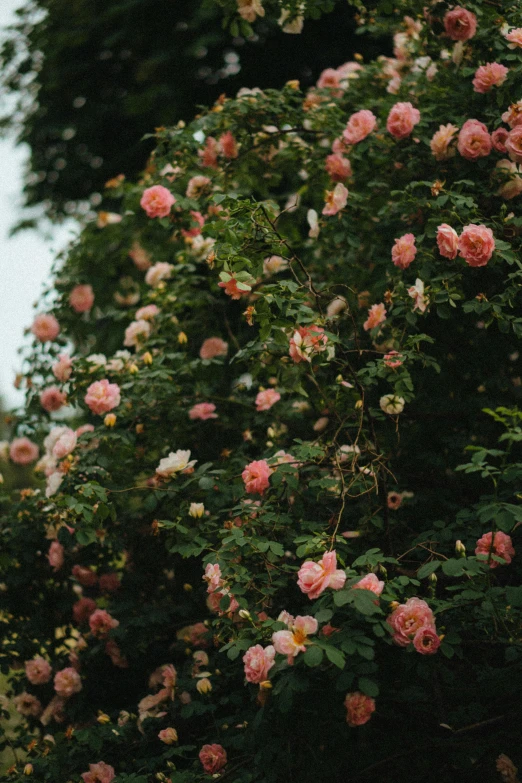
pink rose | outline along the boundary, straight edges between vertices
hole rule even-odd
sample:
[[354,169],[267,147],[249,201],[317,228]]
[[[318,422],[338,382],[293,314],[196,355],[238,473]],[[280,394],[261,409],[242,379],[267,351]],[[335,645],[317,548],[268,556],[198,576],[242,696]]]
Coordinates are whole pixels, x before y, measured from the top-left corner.
[[314,325],[307,327],[300,327],[295,331],[290,339],[289,353],[294,362],[298,363],[302,361],[311,361],[313,354],[326,350],[326,346],[328,339],[324,332],[324,328]]
[[473,161],[490,154],[492,146],[492,142],[486,126],[474,118],[465,122],[459,134],[457,147],[460,155],[468,160]]
[[101,761],[97,763],[89,765],[89,772],[83,773],[81,776],[84,782],[85,783],[111,783],[115,776],[115,771],[113,767]]
[[26,692],[22,692],[12,700],[18,713],[25,717],[38,717],[42,711],[42,706],[40,701],[33,695]]
[[387,316],[386,309],[384,303],[379,303],[371,306],[368,311],[368,319],[363,323],[363,328],[366,332],[376,327],[385,322]]
[[471,224],[463,229],[458,243],[459,255],[464,258],[467,264],[473,267],[481,267],[486,265],[490,259],[495,248],[495,242],[492,230],[486,226]]
[[423,655],[427,655],[436,653],[440,645],[440,639],[434,627],[429,625],[428,626],[419,628],[415,634],[413,640],[413,644],[416,651]]
[[335,182],[343,182],[352,175],[352,169],[350,161],[341,155],[337,154],[332,154],[326,157],[325,168],[331,179]]
[[238,282],[235,277],[230,277],[229,280],[218,283],[219,287],[224,289],[225,293],[230,296],[232,300],[239,300],[243,296],[249,293],[250,289],[245,290],[238,287]]
[[72,575],[82,586],[87,587],[92,587],[96,585],[98,581],[97,574],[88,567],[82,566],[77,564],[73,566],[71,571]]
[[326,191],[325,196],[325,206],[322,211],[323,215],[331,216],[335,215],[346,206],[348,195],[348,189],[340,182],[338,182],[333,191]]
[[387,130],[395,138],[399,140],[403,139],[409,136],[413,130],[414,126],[420,122],[420,113],[418,109],[414,108],[410,102],[398,102],[391,109],[387,119]]
[[285,611],[279,615],[278,620],[286,623],[289,629],[274,632],[272,636],[272,641],[276,652],[287,656],[289,663],[301,652],[305,652],[308,641],[308,636],[317,633],[318,627],[318,623],[316,619],[310,616],[298,616],[294,618]]
[[219,744],[205,744],[201,749],[199,753],[199,758],[204,770],[208,774],[214,774],[220,771],[227,763],[227,754],[223,747]]
[[173,269],[173,265],[166,262],[158,262],[149,268],[145,276],[145,282],[152,287],[156,288],[164,280],[170,279]]
[[406,647],[413,639],[419,628],[430,627],[434,628],[435,624],[434,616],[432,611],[426,602],[416,597],[408,599],[406,603],[398,606],[387,619],[387,623],[391,626],[394,632],[393,637],[394,642],[400,646]]
[[93,432],[94,430],[94,425],[90,424],[84,424],[77,428],[76,433],[77,436],[79,437],[84,434],[89,432]]
[[149,218],[162,218],[166,217],[170,214],[171,208],[177,201],[167,188],[161,185],[156,185],[146,189],[143,193],[140,202],[141,207],[144,209]]
[[38,340],[43,343],[54,340],[60,334],[60,326],[57,320],[53,315],[47,314],[41,314],[36,316],[31,327],[31,331]]
[[359,143],[367,137],[375,128],[377,124],[377,119],[371,111],[367,110],[361,110],[352,114],[343,133],[343,139],[347,144],[352,145]]
[[53,541],[50,546],[47,556],[49,563],[53,568],[55,572],[59,570],[63,566],[64,560],[64,549],[62,545],[57,541]]
[[436,160],[439,161],[447,160],[455,154],[455,148],[450,146],[455,134],[458,132],[458,127],[450,123],[444,125],[440,125],[439,130],[435,132],[430,142],[430,148]]
[[191,420],[200,420],[204,421],[210,419],[214,419],[219,416],[215,413],[216,407],[213,403],[203,402],[195,405],[191,408],[188,415]]
[[352,589],[363,589],[368,590],[374,593],[375,595],[380,596],[383,590],[385,585],[384,581],[380,581],[377,576],[373,573],[369,573],[357,582],[356,584],[352,585]]
[[152,319],[160,313],[160,309],[154,304],[150,304],[142,307],[137,310],[135,316],[136,321],[145,320],[147,321]]
[[504,128],[500,127],[491,133],[491,138],[494,149],[502,153],[506,153],[507,149],[505,143],[509,135],[509,131]]
[[336,69],[328,68],[322,71],[316,84],[318,89],[330,89],[334,91],[333,94],[339,96],[343,91],[339,89],[341,82],[341,74]]
[[10,458],[14,463],[22,465],[27,465],[37,460],[39,453],[39,449],[37,445],[26,437],[14,438],[9,449],[9,454]]
[[501,531],[497,531],[494,535],[491,531],[482,536],[477,542],[475,554],[482,557],[479,559],[487,558],[491,570],[502,564],[495,560],[490,559],[491,555],[495,555],[504,560],[505,564],[509,564],[514,556],[515,552],[511,537]]
[[66,402],[66,395],[56,386],[52,386],[43,390],[40,395],[40,402],[43,408],[50,413],[59,410]]
[[437,243],[440,255],[449,259],[455,259],[458,251],[458,234],[452,227],[444,223],[437,227]]
[[516,163],[506,159],[497,161],[496,168],[510,177],[506,181],[502,183],[498,191],[499,195],[506,199],[512,199],[519,195],[522,191],[522,177],[519,175],[522,173]]
[[249,463],[242,472],[242,476],[247,493],[258,493],[262,495],[269,486],[269,478],[273,471],[265,460],[260,460]]
[[451,40],[458,41],[466,41],[474,37],[477,27],[477,19],[475,14],[462,7],[459,6],[447,12],[443,20],[446,34]]
[[398,510],[402,504],[403,497],[401,493],[394,491],[390,491],[387,495],[387,507],[392,510]]
[[59,354],[58,359],[59,361],[55,363],[52,367],[52,371],[57,380],[61,382],[66,382],[69,378],[71,374],[72,370],[72,360],[68,354]]
[[256,397],[255,403],[256,405],[256,411],[260,412],[268,410],[276,403],[281,399],[281,395],[273,389],[268,389],[259,392]]
[[119,626],[119,621],[114,618],[105,610],[98,609],[92,613],[89,618],[89,626],[93,635],[99,638],[103,638],[114,628]]
[[71,453],[77,445],[77,436],[75,431],[67,427],[58,429],[62,430],[52,449],[52,456],[56,459],[62,459]]
[[116,572],[110,572],[103,574],[99,577],[99,586],[101,591],[110,593],[115,592],[121,587],[121,582]]
[[503,65],[495,62],[480,66],[477,70],[474,77],[473,82],[474,91],[482,94],[490,91],[493,87],[502,85],[507,77],[509,69]]
[[360,692],[352,692],[347,694],[344,703],[347,710],[347,714],[346,719],[349,726],[354,727],[362,725],[366,723],[370,720],[372,714],[375,710],[375,703],[374,699]]
[[141,271],[145,271],[151,266],[151,262],[150,257],[146,250],[137,242],[134,242],[131,248],[128,253],[129,256],[133,261],[136,267]]
[[198,175],[191,178],[188,183],[186,193],[187,198],[194,199],[198,199],[211,185],[211,181],[207,176]]
[[258,644],[249,648],[243,657],[245,676],[247,681],[253,683],[260,683],[268,679],[268,672],[274,666],[275,648],[271,645],[265,648]]
[[151,325],[145,318],[131,322],[125,331],[124,344],[125,347],[137,347],[140,343],[145,341],[150,335],[151,331]]
[[197,153],[202,166],[217,169],[218,167],[218,155],[219,149],[217,140],[210,136],[206,138],[204,148]]
[[200,359],[209,360],[219,356],[226,356],[228,352],[228,344],[219,337],[212,337],[206,339],[201,346],[199,353]]
[[343,589],[346,579],[346,575],[344,571],[337,568],[337,560],[335,550],[324,554],[319,562],[307,561],[303,563],[298,573],[298,585],[303,593],[307,594],[310,600],[316,599],[328,588],[335,590]]
[[516,125],[509,133],[505,141],[506,150],[511,160],[517,163],[522,163],[522,125]]
[[25,673],[27,678],[31,684],[38,685],[48,683],[51,677],[52,668],[46,660],[40,656],[37,657],[25,663]]
[[231,131],[229,130],[222,134],[219,139],[219,146],[222,154],[225,158],[230,159],[234,159],[238,157],[238,146],[236,141]]
[[507,48],[513,49],[522,47],[522,28],[515,28],[505,34],[505,38],[509,43]]
[[219,564],[214,564],[208,563],[206,566],[203,580],[207,582],[207,592],[212,593],[222,587],[224,583],[222,579],[222,573]]
[[80,676],[76,670],[73,667],[69,667],[57,672],[54,678],[54,688],[57,694],[65,698],[68,698],[82,690],[82,685]]
[[89,409],[95,414],[102,415],[110,411],[119,405],[121,401],[120,390],[118,385],[110,382],[106,379],[95,382],[88,387],[84,400]]
[[178,735],[176,729],[169,727],[162,730],[158,733],[158,738],[163,742],[168,745],[173,744],[178,741]]
[[522,124],[522,100],[517,101],[519,102],[515,102],[510,105],[508,110],[501,115],[501,119],[512,128]]
[[392,250],[392,260],[394,265],[404,270],[412,263],[416,255],[417,251],[415,244],[415,237],[412,233],[408,233],[399,238],[395,238],[395,244]]
[[86,285],[78,285],[73,288],[69,296],[69,302],[71,306],[77,313],[81,313],[90,311],[94,303],[94,299],[95,299],[92,287],[93,286],[85,284]]
[[81,625],[87,622],[89,618],[97,608],[97,606],[94,600],[90,598],[83,597],[74,604],[72,608],[74,621],[76,624]]
[[396,369],[403,364],[403,357],[398,351],[392,350],[383,356],[383,361],[386,366],[392,369]]

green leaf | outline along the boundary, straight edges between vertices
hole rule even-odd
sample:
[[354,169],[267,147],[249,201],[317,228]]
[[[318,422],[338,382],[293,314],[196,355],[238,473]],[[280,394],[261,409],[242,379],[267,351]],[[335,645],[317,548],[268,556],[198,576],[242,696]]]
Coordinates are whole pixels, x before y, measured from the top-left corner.
[[369,679],[365,677],[358,677],[358,687],[361,692],[370,697],[374,698],[379,695],[379,686],[374,681]]
[[441,561],[433,560],[427,563],[426,563],[418,569],[417,574],[417,578],[421,579],[428,576],[436,571],[441,565]]
[[308,647],[304,654],[303,658],[305,663],[310,667],[315,667],[320,665],[323,659],[323,650],[316,645],[313,645]]
[[345,665],[345,656],[340,650],[330,645],[324,648],[327,657],[329,661],[339,668],[343,669]]

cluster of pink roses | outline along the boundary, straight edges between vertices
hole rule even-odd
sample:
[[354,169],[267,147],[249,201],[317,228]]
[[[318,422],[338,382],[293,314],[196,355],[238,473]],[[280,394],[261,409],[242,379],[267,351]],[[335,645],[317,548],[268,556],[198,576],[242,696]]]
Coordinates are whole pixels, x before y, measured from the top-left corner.
[[432,610],[424,600],[413,597],[404,604],[398,605],[386,620],[393,630],[393,641],[400,646],[405,647],[412,643],[416,651],[424,655],[436,653],[440,645],[441,639],[436,633],[435,620]]
[[239,604],[222,578],[222,573],[219,564],[209,564],[205,567],[205,572],[202,578],[207,584],[207,593],[210,595],[207,602],[210,609],[220,615],[224,614],[220,608],[221,599],[226,596],[229,598],[229,605],[226,614],[230,615],[237,611]]
[[447,224],[441,224],[437,231],[437,242],[440,254],[449,259],[455,259],[458,253],[470,267],[481,267],[486,265],[490,259],[495,249],[495,242],[492,230],[486,226],[473,224],[466,226],[459,237],[456,231]]

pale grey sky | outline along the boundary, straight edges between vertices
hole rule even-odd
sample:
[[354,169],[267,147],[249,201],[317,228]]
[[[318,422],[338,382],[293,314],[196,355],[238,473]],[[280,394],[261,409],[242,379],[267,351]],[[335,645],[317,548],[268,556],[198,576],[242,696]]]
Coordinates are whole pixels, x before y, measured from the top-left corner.
[[[12,140],[0,140],[0,159],[2,163],[0,182],[0,289],[1,293],[0,306],[0,394],[8,408],[22,404],[24,395],[13,388],[13,380],[20,366],[20,358],[16,352],[26,339],[23,335],[24,329],[31,324],[34,316],[33,303],[38,300],[44,284],[48,278],[55,251],[63,247],[70,237],[74,224],[64,227],[52,228],[52,242],[46,242],[37,232],[25,231],[10,239],[8,237],[9,228],[21,218],[22,190],[22,175],[24,163],[27,157],[27,149],[22,147],[16,148]],[[12,19],[14,10],[23,4],[23,0],[0,0],[0,28],[2,32]]]

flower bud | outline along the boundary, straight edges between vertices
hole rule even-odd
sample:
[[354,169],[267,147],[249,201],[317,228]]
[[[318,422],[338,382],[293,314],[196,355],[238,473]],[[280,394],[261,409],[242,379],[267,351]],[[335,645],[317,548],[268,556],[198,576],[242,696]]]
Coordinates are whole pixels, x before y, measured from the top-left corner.
[[212,689],[212,685],[210,681],[206,676],[198,681],[196,686],[197,690],[200,694],[205,694],[209,693]]
[[193,589],[192,585],[188,583],[185,583],[183,586],[183,590],[186,592],[191,592]]
[[191,502],[189,510],[189,515],[193,518],[198,519],[202,517],[205,511],[204,503]]
[[23,769],[24,775],[28,776],[32,775],[33,771],[33,765],[29,763],[24,766],[24,771]]
[[158,737],[161,741],[168,745],[173,744],[178,741],[178,735],[176,730],[171,727],[167,727],[169,728],[164,729],[159,732]]
[[241,618],[244,619],[249,620],[251,619],[251,615],[249,611],[245,609],[240,609],[238,613]]
[[186,344],[188,341],[187,335],[182,331],[178,334],[178,343],[181,345]]
[[129,372],[132,374],[136,374],[140,371],[139,370],[138,366],[134,363],[131,363],[129,367]]
[[150,365],[153,363],[153,359],[152,354],[148,351],[142,355],[142,359],[145,364]]
[[111,428],[115,426],[117,419],[116,415],[113,413],[109,413],[105,416],[104,421],[104,423],[106,427]]
[[462,542],[461,540],[457,540],[455,544],[455,552],[458,556],[463,557],[467,556],[466,555],[466,550],[465,546]]
[[107,724],[111,722],[110,716],[106,714],[99,710],[97,718],[97,722],[103,725],[103,724]]
[[428,575],[428,581],[432,583],[432,585],[435,585],[436,584],[438,580],[437,576],[434,572]]

